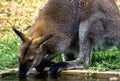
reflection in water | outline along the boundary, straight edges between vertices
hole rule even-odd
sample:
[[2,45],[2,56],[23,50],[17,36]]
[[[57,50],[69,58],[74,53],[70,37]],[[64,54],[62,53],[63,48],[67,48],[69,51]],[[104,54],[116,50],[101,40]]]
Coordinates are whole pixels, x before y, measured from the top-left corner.
[[18,76],[12,76],[1,78],[0,77],[0,81],[108,81],[108,79],[96,79],[88,77],[84,77],[74,76],[56,76],[58,75],[47,76],[47,73],[43,73],[39,74],[37,73],[33,73],[31,74],[25,79],[18,79]]
[[40,74],[36,73],[37,74],[33,73],[31,74],[25,79],[19,79],[19,81],[54,81],[52,80],[56,81],[59,81],[60,80],[60,76],[56,75],[53,75],[49,76],[48,77],[47,72],[44,72]]

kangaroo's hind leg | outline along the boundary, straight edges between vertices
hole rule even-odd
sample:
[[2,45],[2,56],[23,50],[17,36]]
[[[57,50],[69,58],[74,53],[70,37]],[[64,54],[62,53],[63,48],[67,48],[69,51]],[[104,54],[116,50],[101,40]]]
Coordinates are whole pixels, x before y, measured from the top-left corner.
[[99,19],[95,19],[93,20],[88,20],[84,22],[80,23],[79,30],[79,52],[78,59],[73,61],[63,62],[58,63],[52,66],[51,67],[48,73],[50,74],[54,74],[59,72],[63,70],[73,69],[84,68],[85,66],[89,66],[91,65],[92,53],[93,47],[94,45],[98,40],[99,39],[103,36],[104,28],[101,21]]

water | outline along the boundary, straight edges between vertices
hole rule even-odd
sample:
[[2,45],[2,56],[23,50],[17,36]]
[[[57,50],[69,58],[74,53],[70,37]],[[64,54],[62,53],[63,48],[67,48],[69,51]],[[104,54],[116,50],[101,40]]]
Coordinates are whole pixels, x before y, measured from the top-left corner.
[[20,79],[12,77],[13,78],[8,78],[0,79],[0,81],[110,81],[107,79],[97,79],[84,77],[79,77],[67,76],[63,76],[65,77],[53,78],[46,78],[42,79],[38,78],[40,79],[36,78],[32,78]]
[[32,75],[28,75],[30,76],[25,79],[19,79],[18,76],[12,75],[13,76],[2,77],[1,76],[0,81],[109,81],[109,79],[105,78],[99,78],[91,77],[87,77],[73,76],[48,76],[45,74],[30,74]]

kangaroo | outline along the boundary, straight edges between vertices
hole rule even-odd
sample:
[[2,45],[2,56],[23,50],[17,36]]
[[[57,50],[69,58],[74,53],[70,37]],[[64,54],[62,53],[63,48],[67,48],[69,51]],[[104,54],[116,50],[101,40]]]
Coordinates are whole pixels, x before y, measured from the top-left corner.
[[72,69],[84,68],[86,66],[90,66],[91,64],[93,45],[100,39],[104,39],[108,42],[115,44],[119,42],[116,41],[119,41],[120,37],[120,21],[119,19],[120,15],[119,10],[114,0],[48,0],[48,1],[42,10],[40,14],[33,25],[30,29],[27,35],[26,35],[14,28],[13,29],[18,36],[20,37],[23,42],[20,49],[19,60],[19,77],[26,77],[26,75],[28,75],[31,70],[31,69],[35,67],[38,72],[41,72],[51,60],[59,54],[64,53],[74,53],[74,51],[78,51],[78,57],[76,60],[68,62],[62,62],[55,64],[53,64],[50,68],[48,72],[48,74],[55,74],[63,70]]

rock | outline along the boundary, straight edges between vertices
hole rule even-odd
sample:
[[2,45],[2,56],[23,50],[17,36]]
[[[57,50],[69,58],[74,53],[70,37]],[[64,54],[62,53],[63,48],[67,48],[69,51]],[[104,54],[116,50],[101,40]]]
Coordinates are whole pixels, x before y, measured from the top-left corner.
[[3,78],[9,76],[11,76],[11,74],[9,73],[2,73],[1,76]]
[[110,79],[109,77],[109,81],[116,81],[120,79],[116,77],[111,77]]

